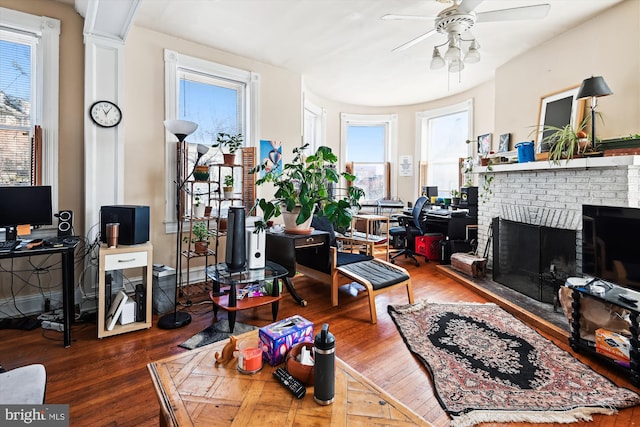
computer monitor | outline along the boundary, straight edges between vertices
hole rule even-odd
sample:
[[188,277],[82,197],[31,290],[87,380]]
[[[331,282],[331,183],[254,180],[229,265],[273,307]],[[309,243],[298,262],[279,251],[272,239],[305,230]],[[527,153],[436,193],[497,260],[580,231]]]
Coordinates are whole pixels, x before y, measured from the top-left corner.
[[433,196],[437,197],[438,195],[438,187],[436,186],[423,186],[422,189],[422,195],[426,197],[429,201]]
[[0,186],[0,227],[5,228],[6,236],[7,240],[16,240],[16,226],[29,224],[30,226],[52,225],[52,199],[50,186]]

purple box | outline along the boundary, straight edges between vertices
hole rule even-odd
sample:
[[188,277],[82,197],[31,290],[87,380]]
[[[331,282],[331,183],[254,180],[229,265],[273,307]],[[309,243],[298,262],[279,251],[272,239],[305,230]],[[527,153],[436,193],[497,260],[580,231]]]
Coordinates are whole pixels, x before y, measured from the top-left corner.
[[295,315],[290,317],[263,327],[259,329],[259,336],[260,344],[263,349],[263,359],[273,366],[277,365],[283,362],[288,351],[296,344],[302,342],[313,342],[313,323],[298,315]]

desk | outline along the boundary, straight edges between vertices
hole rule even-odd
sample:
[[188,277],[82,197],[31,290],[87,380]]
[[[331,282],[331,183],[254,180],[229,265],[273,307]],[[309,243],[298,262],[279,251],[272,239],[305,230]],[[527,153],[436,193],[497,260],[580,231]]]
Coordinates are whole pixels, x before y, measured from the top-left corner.
[[71,346],[71,324],[75,319],[75,307],[74,284],[75,277],[74,266],[74,256],[75,250],[79,242],[74,241],[59,247],[39,247],[32,249],[25,249],[27,248],[18,249],[8,253],[0,253],[0,259],[5,259],[45,255],[60,254],[62,259],[62,285],[63,301],[64,347],[67,348]]
[[[345,363],[336,357],[335,403],[325,406],[318,405],[313,399],[313,387],[307,387],[306,395],[301,399],[294,398],[271,374],[276,368],[265,363],[261,371],[252,375],[241,374],[237,369],[237,358],[225,365],[215,366],[215,351],[220,352],[228,340],[224,340],[188,352],[179,354],[147,365],[160,405],[160,425],[173,427],[201,425],[234,426],[294,425],[301,426],[357,425],[430,426],[428,422]],[[255,330],[236,337],[239,345],[246,344],[256,345],[259,333]]]
[[274,233],[268,232],[266,235],[266,256],[268,260],[275,262],[279,264],[288,270],[288,274],[284,279],[288,290],[296,302],[302,306],[306,306],[307,302],[298,295],[290,278],[294,277],[298,270],[298,263],[308,267],[313,270],[317,270],[327,272],[330,266],[329,254],[330,236],[328,232],[314,230],[312,233],[303,235],[283,233]]

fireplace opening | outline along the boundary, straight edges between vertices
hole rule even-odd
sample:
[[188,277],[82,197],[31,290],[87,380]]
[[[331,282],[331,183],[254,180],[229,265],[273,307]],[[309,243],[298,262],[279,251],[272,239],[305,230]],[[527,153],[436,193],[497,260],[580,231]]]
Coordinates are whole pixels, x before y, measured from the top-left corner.
[[555,304],[557,300],[557,290],[567,277],[575,276],[576,266],[576,231],[517,222],[494,217],[492,224],[493,230],[493,280],[516,291],[542,302]]

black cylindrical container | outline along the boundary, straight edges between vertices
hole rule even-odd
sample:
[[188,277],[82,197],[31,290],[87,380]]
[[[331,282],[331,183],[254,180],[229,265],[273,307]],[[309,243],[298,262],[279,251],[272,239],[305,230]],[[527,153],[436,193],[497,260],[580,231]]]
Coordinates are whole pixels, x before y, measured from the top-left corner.
[[328,405],[333,403],[335,394],[335,338],[328,330],[328,324],[323,324],[321,332],[315,336],[314,345],[315,362],[314,363],[314,400],[321,405]]
[[245,231],[245,212],[243,206],[230,206],[228,213],[228,228],[226,244],[225,262],[229,271],[241,271],[245,268],[246,258]]

